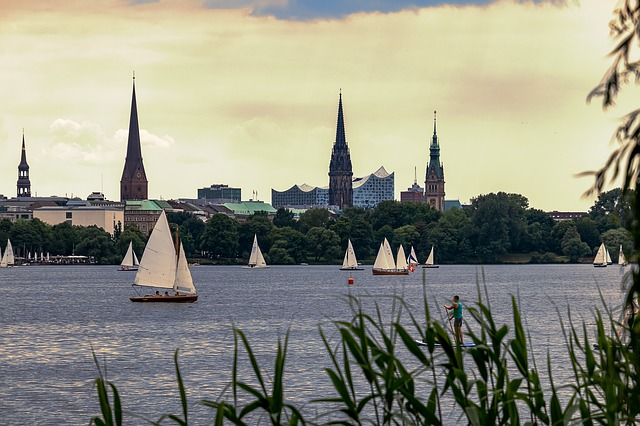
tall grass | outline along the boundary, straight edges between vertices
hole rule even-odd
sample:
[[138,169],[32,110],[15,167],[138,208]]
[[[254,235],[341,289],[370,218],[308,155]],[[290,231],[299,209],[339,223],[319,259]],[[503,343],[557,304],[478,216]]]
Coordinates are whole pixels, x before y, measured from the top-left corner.
[[[333,322],[338,338],[331,342],[325,329],[319,328],[319,335],[329,356],[329,363],[325,366],[326,376],[334,391],[333,395],[323,395],[300,406],[287,401],[285,374],[289,333],[278,343],[271,377],[260,365],[244,332],[234,327],[234,353],[230,384],[215,400],[207,399],[199,402],[213,411],[216,425],[288,424],[397,425],[464,423],[475,425],[500,424],[532,424],[555,425],[578,424],[634,424],[639,420],[640,402],[637,344],[638,326],[633,316],[625,322],[616,321],[610,311],[595,311],[596,336],[594,341],[588,337],[592,332],[583,321],[579,326],[562,327],[573,374],[572,382],[559,385],[554,382],[550,355],[545,361],[543,370],[538,368],[515,295],[511,298],[513,314],[510,325],[498,324],[494,321],[483,277],[478,278],[478,304],[467,309],[476,325],[466,330],[465,337],[477,346],[464,349],[456,345],[443,320],[438,321],[430,311],[425,284],[422,304],[417,315],[401,297],[392,296],[392,316],[386,320],[377,301],[369,311],[355,296],[345,296],[352,313],[350,318]],[[102,416],[91,419],[97,425],[122,425],[122,406],[116,386],[108,381],[94,354],[99,377],[95,379]],[[150,424],[175,423],[188,426],[188,406],[176,350],[174,358],[179,393],[182,404],[182,416],[164,414]],[[254,379],[251,383],[238,379],[247,375],[240,368],[244,356],[248,359]],[[415,336],[420,336],[427,346],[418,346]],[[452,411],[458,416],[452,420]]]

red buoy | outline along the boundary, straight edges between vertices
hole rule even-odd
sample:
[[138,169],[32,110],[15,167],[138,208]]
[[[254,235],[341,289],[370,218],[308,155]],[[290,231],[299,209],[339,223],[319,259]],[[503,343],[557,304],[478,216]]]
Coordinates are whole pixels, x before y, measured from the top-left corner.
[[354,280],[353,277],[349,277],[348,280],[348,284],[352,285],[354,284]]

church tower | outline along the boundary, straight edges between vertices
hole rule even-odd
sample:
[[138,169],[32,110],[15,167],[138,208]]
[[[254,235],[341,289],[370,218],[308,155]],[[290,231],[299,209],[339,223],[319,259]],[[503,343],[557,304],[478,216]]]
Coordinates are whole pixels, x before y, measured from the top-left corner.
[[429,204],[439,211],[444,211],[445,190],[444,171],[443,167],[440,161],[440,149],[436,129],[436,111],[434,111],[434,130],[430,147],[430,159],[426,169],[425,188],[425,202]]
[[130,200],[144,200],[148,198],[148,182],[144,168],[142,156],[138,120],[135,87],[135,74],[133,80],[133,87],[131,109],[126,157],[123,171],[120,183],[121,201]]
[[24,134],[23,130],[22,145],[21,156],[21,160],[18,166],[17,196],[18,197],[31,197],[30,187],[31,187],[29,176],[29,166],[26,159],[26,152]]
[[353,198],[352,177],[353,175],[349,149],[347,145],[344,123],[341,92],[340,94],[337,123],[336,136],[332,151],[329,169],[329,206],[338,206],[341,210],[353,206]]

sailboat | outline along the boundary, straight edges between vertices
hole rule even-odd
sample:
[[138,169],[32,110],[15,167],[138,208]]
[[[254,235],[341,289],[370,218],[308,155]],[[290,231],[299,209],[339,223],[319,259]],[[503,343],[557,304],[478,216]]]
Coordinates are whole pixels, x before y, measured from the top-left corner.
[[407,259],[407,263],[411,269],[419,265],[419,263],[417,259],[417,255],[416,254],[413,246],[411,246],[410,253]]
[[406,264],[406,258],[402,244],[399,249],[397,260],[399,264],[394,260],[392,251],[387,239],[385,238],[379,249],[378,254],[374,263],[372,270],[373,275],[409,275],[409,270]]
[[133,249],[132,242],[131,240],[128,249],[120,265],[119,271],[137,271],[139,267],[139,261]]
[[607,248],[606,250],[605,248],[606,257],[606,261],[608,265],[611,265],[613,263],[611,258],[610,253]]
[[258,235],[254,234],[254,239],[251,253],[249,258],[248,265],[243,268],[249,268],[253,269],[258,268],[266,268],[268,267],[258,244],[257,240],[257,236]]
[[5,251],[0,261],[0,267],[5,268],[9,267],[13,267],[15,262],[15,259],[12,247],[11,242],[12,241],[8,240],[7,245],[5,249]]
[[344,270],[363,270],[364,268],[358,266],[356,256],[351,242],[349,238],[347,248],[345,254],[342,267],[339,269]]
[[607,251],[605,246],[603,242],[599,248],[595,257],[593,261],[593,266],[596,267],[606,267],[608,263],[607,260],[607,255],[608,251]]
[[434,247],[433,244],[429,255],[423,267],[424,268],[439,268],[439,265],[435,264],[434,257]]
[[[157,290],[154,295],[136,296],[129,298],[133,302],[171,302],[176,303],[195,302],[198,298],[191,274],[189,270],[183,246],[181,242],[177,251],[174,244],[166,215],[163,210],[152,232],[144,251],[132,286],[138,291],[136,287],[148,287],[165,290],[164,296]],[[172,289],[176,293],[172,295],[167,292]]]
[[622,245],[620,245],[618,259],[618,265],[623,266],[627,266],[628,262],[627,262],[626,258],[622,249]]

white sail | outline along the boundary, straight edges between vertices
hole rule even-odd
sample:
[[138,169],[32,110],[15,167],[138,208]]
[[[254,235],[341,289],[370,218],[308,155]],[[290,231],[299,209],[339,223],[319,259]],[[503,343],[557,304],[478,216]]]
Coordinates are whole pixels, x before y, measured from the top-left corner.
[[407,264],[410,266],[414,266],[419,265],[415,251],[413,246],[411,246],[410,253],[407,259]]
[[195,294],[196,290],[193,281],[188,265],[182,242],[180,243],[180,247],[177,264],[176,277],[173,289],[177,292],[189,294]]
[[384,246],[381,242],[378,253],[373,266],[373,269],[389,269],[389,267],[386,261],[386,257],[384,251]]
[[176,277],[176,271],[177,263],[176,254],[168,222],[164,210],[163,210],[153,230],[145,248],[134,282],[136,285],[169,289],[173,288]]
[[599,248],[595,257],[593,261],[594,266],[606,266],[607,264],[607,251],[605,247],[604,243],[602,243]]
[[609,252],[608,249],[605,248],[606,262],[609,265],[613,263]]
[[626,266],[627,264],[626,258],[622,249],[622,245],[620,245],[618,260],[618,264],[622,266]]
[[354,269],[358,267],[358,265],[355,253],[351,242],[349,238],[347,249],[344,256],[343,265],[342,264],[343,269],[348,269],[346,268]]
[[390,270],[396,269],[396,263],[389,243],[387,239],[385,238],[383,242],[385,260],[387,265],[387,269],[392,269]]
[[14,266],[15,259],[12,247],[10,240],[9,241],[8,239],[6,248],[1,260],[0,261],[0,267],[4,268]]
[[433,244],[429,255],[426,261],[425,260],[425,265],[433,265],[435,264],[434,259],[434,247]]
[[262,268],[267,267],[267,265],[259,246],[257,240],[257,236],[258,235],[254,234],[254,240],[251,253],[249,259],[248,266],[254,268]]
[[405,251],[404,250],[402,244],[399,247],[397,255],[396,264],[396,269],[399,270],[406,270],[408,265],[407,264]]
[[127,251],[120,265],[124,268],[133,268],[134,266],[138,266],[139,263],[132,246],[132,242],[131,240]]

